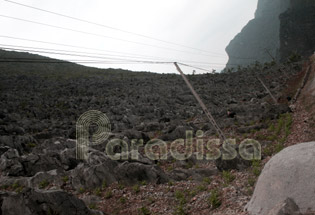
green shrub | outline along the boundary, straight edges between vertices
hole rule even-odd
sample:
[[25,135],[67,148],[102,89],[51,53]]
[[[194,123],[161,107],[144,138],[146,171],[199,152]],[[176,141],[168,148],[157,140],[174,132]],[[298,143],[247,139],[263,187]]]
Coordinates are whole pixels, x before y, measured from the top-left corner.
[[211,191],[209,199],[209,202],[212,208],[215,209],[219,207],[220,207],[221,204],[220,195],[218,191],[219,190],[215,190]]
[[232,172],[227,171],[223,171],[222,173],[223,179],[224,179],[226,183],[230,183],[230,182],[234,181],[235,177],[235,176],[230,173]]
[[29,143],[28,142],[27,147],[32,148],[36,147],[36,144],[34,143]]
[[185,204],[186,202],[185,196],[183,192],[178,190],[175,192],[175,197],[179,202],[181,204]]
[[118,200],[123,204],[125,204],[127,200],[125,197],[122,197]]
[[112,191],[107,191],[105,194],[105,199],[109,199],[113,196]]
[[64,176],[62,179],[64,183],[67,183],[69,179],[69,177],[68,176]]
[[262,161],[259,160],[253,160],[252,163],[252,169],[253,173],[255,176],[259,176],[261,172],[261,167],[259,166],[261,166],[260,162]]
[[203,177],[203,182],[206,184],[211,184],[211,179],[209,177],[205,177],[204,179]]
[[79,188],[79,193],[81,193],[81,194],[85,192],[85,189],[82,187]]
[[138,209],[139,213],[139,215],[150,215],[151,213],[149,209],[143,206],[144,207],[142,207]]
[[202,185],[198,185],[196,189],[200,192],[202,192],[207,190],[206,186]]
[[46,188],[49,184],[49,183],[46,179],[42,181],[41,181],[39,185],[39,188],[42,189]]
[[89,208],[92,209],[96,209],[96,204],[95,203],[91,203],[90,205],[89,203]]
[[98,196],[101,196],[101,189],[99,188],[97,188],[94,190],[94,194]]
[[147,183],[144,179],[142,182],[141,180],[141,185],[144,185],[142,186],[147,185]]
[[140,186],[138,185],[134,185],[132,188],[135,193],[139,193],[140,191]]
[[184,208],[184,205],[181,204],[177,206],[174,212],[174,215],[187,215],[187,214]]

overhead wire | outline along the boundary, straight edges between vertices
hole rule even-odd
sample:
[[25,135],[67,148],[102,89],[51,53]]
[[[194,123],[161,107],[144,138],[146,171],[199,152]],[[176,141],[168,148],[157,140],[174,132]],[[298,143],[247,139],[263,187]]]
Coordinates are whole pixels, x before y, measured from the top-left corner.
[[[40,53],[59,55],[73,56],[78,57],[86,57],[91,58],[104,59],[109,60],[107,59],[114,60],[140,60],[147,59],[145,58],[133,56],[129,56],[111,55],[95,53],[87,52],[82,52],[66,50],[55,49],[41,48],[35,47],[19,46],[3,44],[0,44],[0,48],[13,50],[14,51],[22,51]],[[198,64],[211,65],[226,65],[222,63],[212,63],[208,62],[192,61],[182,60],[176,59],[178,60],[171,59],[167,59],[167,62],[177,62]],[[117,58],[112,58],[114,57],[126,57],[133,58],[135,59]],[[157,59],[147,58],[156,61],[158,60],[161,61],[160,59]],[[95,56],[98,55],[100,56]]]
[[29,20],[0,14],[0,17],[16,20],[29,23],[35,24],[43,26],[49,27],[72,32],[79,33],[87,35],[105,38],[119,41],[136,44],[146,46],[148,46],[161,49],[169,50],[179,52],[188,53],[194,55],[198,55],[215,57],[220,58],[226,58],[222,56],[215,56],[207,54],[205,54],[190,52],[182,50],[175,49],[166,47],[158,46],[150,44],[139,42],[129,40],[113,37],[100,34],[83,31],[74,29],[45,23]]
[[30,42],[46,44],[51,45],[56,45],[66,47],[82,49],[91,50],[96,51],[113,53],[124,54],[129,55],[146,57],[151,58],[159,58],[155,56],[137,54],[133,53],[125,52],[121,52],[109,50],[93,48],[89,47],[82,46],[72,45],[61,43],[50,42],[46,41],[29,39],[23,38],[15,37],[4,35],[0,35],[0,37],[5,38],[17,40],[26,41]]
[[199,51],[212,54],[225,56],[225,54],[214,52],[212,52],[193,47],[184,45],[182,44],[172,42],[160,39],[150,36],[129,31],[114,27],[98,23],[90,21],[75,17],[59,13],[53,11],[40,8],[29,5],[23,4],[15,1],[9,0],[5,0],[6,2],[21,6],[35,10],[59,16],[70,19],[89,24],[105,28],[121,32],[129,34],[134,35],[148,39],[152,40],[182,47]]

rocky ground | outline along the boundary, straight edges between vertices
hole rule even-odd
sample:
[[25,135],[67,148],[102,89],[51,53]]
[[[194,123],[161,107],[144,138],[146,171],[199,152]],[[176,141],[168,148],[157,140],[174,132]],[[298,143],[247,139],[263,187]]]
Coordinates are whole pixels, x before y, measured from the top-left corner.
[[[299,111],[292,113],[289,107],[289,101],[294,95],[305,72],[304,64],[290,63],[280,66],[275,64],[255,65],[240,69],[233,73],[194,75],[189,75],[188,78],[209,109],[227,137],[234,138],[238,144],[247,137],[258,140],[262,146],[262,161],[254,161],[241,167],[228,164],[218,171],[221,162],[199,161],[194,156],[184,161],[173,160],[170,156],[165,161],[153,161],[145,157],[140,146],[140,160],[112,161],[104,152],[107,141],[89,149],[89,159],[86,161],[76,160],[76,122],[80,115],[89,110],[99,110],[106,114],[111,121],[112,133],[109,139],[118,138],[130,143],[130,139],[144,139],[145,142],[153,138],[159,138],[170,144],[174,139],[185,138],[185,130],[203,130],[205,138],[217,138],[216,133],[180,76],[172,74],[137,73],[119,70],[103,70],[62,63],[47,64],[31,63],[0,63],[0,168],[1,180],[0,203],[3,214],[172,214],[246,214],[243,210],[251,195],[257,178],[261,169],[271,156],[297,140],[294,130],[300,128],[296,122],[303,123],[306,115]],[[278,102],[276,105],[256,77],[261,78]],[[2,58],[16,56],[16,53],[1,52]],[[304,110],[302,104],[296,103],[296,110]],[[308,138],[303,134],[303,141]]]

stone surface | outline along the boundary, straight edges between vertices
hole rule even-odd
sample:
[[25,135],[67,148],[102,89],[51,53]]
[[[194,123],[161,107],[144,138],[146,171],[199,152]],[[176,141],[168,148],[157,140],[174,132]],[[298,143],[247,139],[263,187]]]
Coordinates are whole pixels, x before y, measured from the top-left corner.
[[293,199],[289,198],[286,199],[286,200],[278,204],[272,209],[268,213],[268,215],[301,215],[299,208],[296,204]]
[[229,44],[226,48],[226,51],[229,56],[229,60],[226,67],[235,67],[238,65],[245,66],[255,62],[255,61],[264,62],[268,62],[272,61],[272,57],[268,53],[266,50],[268,50],[272,56],[278,59],[279,57],[280,40],[279,38],[280,28],[280,24],[279,15],[284,12],[289,8],[289,0],[259,0],[257,9],[255,14],[255,18],[248,23],[242,30]]
[[250,201],[246,207],[250,214],[260,215],[264,215],[278,204],[284,201],[288,198],[292,198],[296,203],[302,213],[304,213],[309,209],[315,211],[315,198],[314,194],[315,190],[315,174],[314,170],[315,162],[315,142],[308,142],[299,144],[286,148],[272,158],[265,166],[257,182],[254,193]]
[[99,213],[93,212],[89,209],[87,207],[82,200],[78,199],[72,195],[60,190],[54,191],[44,191],[38,190],[28,189],[20,193],[0,193],[1,211],[3,215],[15,215],[19,214],[30,215],[55,214],[64,215],[86,215],[101,214]]
[[293,54],[298,54],[304,57],[309,57],[314,53],[315,49],[315,29],[314,25],[315,15],[315,1],[311,0],[291,0],[291,6],[289,10],[288,10],[280,16],[281,25],[280,26],[280,39],[281,43],[280,50],[280,57],[282,61],[284,61]]

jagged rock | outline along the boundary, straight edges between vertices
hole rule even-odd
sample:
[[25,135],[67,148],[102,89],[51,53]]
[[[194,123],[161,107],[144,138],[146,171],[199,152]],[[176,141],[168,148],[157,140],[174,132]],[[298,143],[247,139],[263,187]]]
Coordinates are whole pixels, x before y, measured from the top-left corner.
[[142,163],[134,162],[130,162],[126,161],[122,163],[112,160],[108,159],[96,164],[82,163],[77,166],[72,172],[71,176],[72,180],[72,184],[75,189],[86,188],[91,189],[100,188],[105,180],[107,184],[119,181],[128,184],[135,184],[144,181],[156,183],[164,183],[168,181],[168,178],[163,172],[160,168],[155,165],[147,165]]
[[125,162],[121,164],[120,164],[115,171],[116,176],[117,180],[127,184],[135,184],[144,181],[151,183],[165,183],[168,181],[168,177],[166,175],[158,166],[154,165],[147,165],[139,163],[133,163]]
[[58,156],[57,152],[54,154],[35,154],[23,155],[19,160],[23,167],[25,176],[32,176],[36,174],[38,172],[45,171],[49,171],[55,169],[63,169],[63,166],[59,159],[59,154]]
[[15,215],[19,214],[30,215],[55,214],[66,215],[91,215],[102,214],[99,212],[94,212],[87,208],[83,201],[79,199],[72,195],[60,190],[54,191],[56,190],[39,190],[27,189],[20,193],[0,193],[1,213],[7,215]]
[[269,211],[267,215],[302,215],[299,210],[299,208],[296,204],[293,199],[289,198],[286,199],[286,200],[278,204],[270,211]]
[[314,171],[311,171],[315,164],[315,142],[310,142],[308,143],[303,143],[288,147],[283,150],[270,159],[268,163],[265,166],[257,182],[254,193],[250,201],[246,207],[250,214],[261,215],[267,214],[274,206],[284,201],[288,198],[292,198],[300,209],[301,213],[305,213],[309,209],[315,211],[315,203],[314,192],[315,182],[313,179],[315,176]]
[[[221,154],[220,158],[219,158],[215,160],[215,164],[218,169],[218,170],[223,171],[235,169],[238,170],[243,170],[251,166],[252,162],[248,160],[243,160],[245,159],[241,157],[239,153],[239,145],[235,144],[237,145],[231,145],[231,146],[237,153],[236,157],[234,159],[230,160],[221,159],[223,158],[222,153],[227,153],[225,149],[222,147],[220,147]],[[249,151],[251,150],[249,149],[248,149]]]
[[72,186],[76,189],[84,188],[85,189],[93,189],[101,187],[104,181],[108,184],[112,183],[116,181],[117,181],[114,174],[113,173],[114,169],[117,168],[118,163],[114,161],[108,160],[100,164],[94,165],[89,166],[89,165],[82,163],[77,166],[74,170],[71,170],[71,182]]
[[5,152],[5,153],[1,155],[0,163],[0,167],[1,173],[10,176],[19,176],[24,174],[24,169],[23,165],[19,162],[19,158],[20,158],[18,151],[15,149],[10,149]]
[[315,12],[315,2],[311,0],[291,0],[291,7],[287,11],[280,15],[280,22],[281,20],[280,29],[280,39],[281,43],[280,48],[280,57],[282,61],[286,61],[290,57],[295,54],[299,55],[306,58],[310,56],[314,53],[315,47],[315,40],[313,35],[315,34],[314,26]]
[[205,177],[209,177],[217,174],[219,172],[215,169],[174,169],[169,175],[170,178],[176,181],[186,180],[190,178],[194,179],[192,180],[202,181]]

